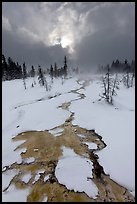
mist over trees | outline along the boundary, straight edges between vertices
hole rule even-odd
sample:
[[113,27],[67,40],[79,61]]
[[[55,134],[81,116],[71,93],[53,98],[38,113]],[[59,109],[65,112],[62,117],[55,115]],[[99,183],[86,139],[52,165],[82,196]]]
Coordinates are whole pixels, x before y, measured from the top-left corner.
[[[12,58],[10,57],[6,60],[5,56],[2,53],[2,79],[3,81],[7,80],[22,79],[25,90],[27,89],[27,86],[26,81],[27,77],[31,77],[32,79],[32,83],[31,87],[34,87],[36,84],[35,76],[37,77],[38,83],[40,86],[44,87],[46,91],[50,91],[53,83],[54,83],[54,79],[59,78],[61,78],[61,82],[63,86],[64,82],[64,81],[70,73],[75,73],[77,77],[79,73],[79,68],[70,68],[70,66],[68,70],[67,58],[65,55],[62,67],[58,67],[57,63],[55,62],[51,64],[50,68],[45,69],[38,65],[37,70],[35,69],[33,65],[32,65],[30,71],[27,67],[25,61],[21,66],[18,62],[14,62]],[[99,94],[100,98],[99,101],[103,99],[105,99],[107,103],[113,105],[113,97],[118,94],[117,93],[117,89],[119,89],[118,73],[122,74],[122,81],[126,88],[129,88],[133,86],[133,84],[135,76],[135,60],[134,60],[130,63],[126,60],[122,62],[117,59],[112,61],[111,65],[107,64],[106,66],[100,65],[99,66],[97,72],[97,73],[101,75],[102,90],[102,94]],[[46,80],[48,79],[52,79],[50,81]],[[49,76],[49,78],[46,77]]]
[[[64,60],[61,67],[58,67],[58,65],[55,61],[53,64],[52,62],[50,67],[46,69],[41,67],[41,71],[39,69],[40,64],[37,68],[32,65],[31,68],[31,70],[26,66],[25,61],[22,65],[17,62],[13,62],[15,61],[10,57],[7,58],[7,60],[3,53],[2,56],[2,80],[4,81],[6,80],[21,79],[25,80],[28,77],[32,77],[33,79],[32,88],[36,84],[35,77],[39,75],[39,78],[41,74],[41,76],[49,75],[51,78],[52,84],[55,77],[56,78],[60,77],[62,78],[62,82],[63,84],[63,80],[67,77],[70,72],[72,73],[79,74],[80,72],[79,68],[71,68],[70,66],[68,70],[68,65],[67,63],[68,61],[66,56],[64,56]],[[108,64],[108,65],[99,65],[97,72],[97,73],[101,74],[109,72],[108,71],[108,67],[109,65],[109,67],[111,74],[117,73],[121,73],[124,74],[124,83],[127,84],[127,88],[128,87],[132,86],[132,82],[135,75],[135,60],[132,60],[131,63],[126,60],[128,59],[126,59],[122,62],[119,60],[117,59],[112,61],[111,65]],[[132,74],[132,76],[128,76]],[[40,82],[43,83],[45,82]]]
[[111,73],[124,73],[128,72],[131,73],[135,72],[135,60],[132,60],[130,64],[127,60],[126,58],[122,63],[120,60],[116,59],[117,60],[113,60],[111,65],[108,64],[104,66],[103,65],[99,65],[98,68],[98,73],[104,73],[108,70],[107,69],[109,65]]

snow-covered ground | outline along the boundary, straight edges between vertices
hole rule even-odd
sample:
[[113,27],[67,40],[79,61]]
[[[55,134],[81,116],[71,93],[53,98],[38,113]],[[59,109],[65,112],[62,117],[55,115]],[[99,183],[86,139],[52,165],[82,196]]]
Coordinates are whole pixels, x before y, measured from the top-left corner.
[[[21,149],[14,151],[18,146],[25,142],[25,140],[13,142],[12,139],[14,137],[19,133],[31,130],[38,130],[36,131],[45,130],[49,130],[64,123],[64,122],[69,116],[71,112],[63,110],[60,108],[57,107],[65,102],[78,98],[77,94],[67,93],[80,87],[80,85],[75,81],[78,79],[74,78],[66,79],[63,84],[61,79],[56,79],[53,84],[50,84],[50,78],[47,78],[48,82],[52,87],[47,93],[45,88],[39,86],[37,79],[35,79],[37,82],[36,86],[32,88],[31,85],[33,81],[32,77],[26,80],[27,90],[24,89],[22,80],[18,80],[6,81],[2,83],[2,167],[10,165],[16,161],[19,165],[22,161],[20,153],[27,150]],[[9,193],[3,193],[3,201],[7,201],[10,200],[11,192],[16,188],[13,186],[9,189]],[[2,183],[4,188],[6,184],[9,184],[9,178],[12,179],[12,178],[5,174],[4,174]],[[35,161],[35,158],[31,157],[23,160],[26,163],[30,163]],[[27,191],[23,190],[21,194],[25,196]],[[23,201],[27,198],[21,197],[18,201],[22,200]],[[53,97],[57,95],[59,97]],[[55,135],[57,137],[57,131]],[[33,151],[38,151],[37,149]]]
[[11,184],[8,190],[9,191],[4,192],[2,195],[2,202],[27,202],[27,196],[29,195],[30,189],[28,188],[22,189],[18,189],[14,186],[16,185]]
[[95,129],[97,133],[104,137],[102,138],[107,145],[107,147],[101,151],[98,152],[100,164],[103,166],[106,173],[110,174],[110,177],[116,181],[130,190],[135,190],[135,86],[128,89],[121,84],[119,90],[117,91],[118,95],[114,97],[114,106],[110,105],[103,101],[98,101],[99,97],[99,93],[101,93],[101,86],[98,80],[94,80],[86,89],[86,90],[81,91],[86,95],[85,99],[72,102],[70,108],[71,111],[75,112],[75,118],[73,121],[73,125],[78,125],[84,128],[91,129]]
[[22,176],[21,180],[26,183],[28,183],[32,176],[31,173],[32,172],[28,172]]
[[68,189],[73,190],[76,192],[84,192],[90,197],[96,198],[94,197],[96,197],[98,193],[98,189],[91,179],[92,177],[92,167],[93,169],[92,163],[90,160],[85,158],[78,155],[71,149],[63,146],[62,148],[63,150],[63,156],[60,158],[55,170],[55,174],[59,182],[60,183],[65,185]]
[[[134,87],[127,89],[121,83],[118,95],[114,97],[114,106],[109,105],[102,101],[98,101],[101,90],[101,85],[98,79],[93,81],[83,90],[82,88],[79,92],[85,94],[86,98],[72,102],[69,109],[75,113],[73,123],[87,129],[95,129],[97,133],[101,135],[103,140],[107,144],[106,148],[98,152],[100,164],[103,166],[106,173],[110,174],[110,177],[133,192],[135,191],[135,110],[135,89]],[[65,80],[62,86],[62,79],[55,80],[50,91],[46,92],[46,89],[37,84],[33,89],[31,86],[33,80],[29,77],[26,81],[27,85],[27,89],[25,91],[24,89],[22,80],[15,80],[2,82],[2,166],[10,165],[15,162],[22,163],[20,153],[26,151],[26,149],[21,149],[14,151],[18,145],[22,144],[25,141],[19,141],[13,142],[11,138],[22,132],[33,130],[47,130],[56,137],[61,135],[63,130],[54,128],[64,123],[66,119],[70,116],[70,112],[57,107],[64,103],[79,98],[79,94],[69,93],[71,91],[81,87],[76,78],[72,78]],[[56,175],[60,183],[65,184],[69,189],[73,189],[76,191],[84,192],[90,196],[96,196],[99,190],[91,180],[87,181],[85,178],[88,176],[91,177],[92,163],[86,159],[77,155],[71,150],[64,147],[63,150],[63,155],[60,159],[56,168]],[[3,193],[3,202],[12,200],[20,202],[26,201],[26,197],[29,193],[29,189],[20,190],[16,190],[14,185],[11,185],[8,192]],[[5,172],[3,175],[2,188],[6,187],[16,172],[11,173],[10,177],[7,170],[7,177]],[[29,163],[35,161],[35,158],[31,157],[23,161]],[[96,145],[87,143],[88,147],[96,149]],[[36,181],[40,176],[39,172],[34,180]],[[84,135],[79,134],[78,137],[84,137]],[[71,179],[74,175],[77,180]],[[46,196],[43,202],[47,200]],[[81,80],[81,84],[85,81]],[[34,151],[38,151],[38,149],[34,149]],[[49,77],[47,80],[50,81]]]
[[89,149],[97,149],[97,145],[95,143],[89,142],[82,142],[82,143],[87,145]]
[[[22,80],[6,81],[2,83],[2,133],[3,137],[2,142],[2,166],[9,165],[13,163],[18,160],[20,161],[20,156],[18,152],[13,150],[18,146],[19,142],[11,142],[11,138],[22,132],[34,130],[40,131],[43,130],[48,130],[60,125],[64,123],[65,120],[69,117],[70,113],[57,107],[63,103],[75,99],[79,97],[75,94],[71,93],[67,93],[74,89],[76,89],[80,87],[76,81],[76,78],[65,80],[63,86],[60,79],[56,79],[52,86],[51,90],[47,92],[45,88],[41,87],[37,84],[33,89],[31,86],[33,80],[30,78],[26,79],[27,88],[25,91]],[[63,94],[57,97],[49,99],[49,97],[54,96],[59,94]]]

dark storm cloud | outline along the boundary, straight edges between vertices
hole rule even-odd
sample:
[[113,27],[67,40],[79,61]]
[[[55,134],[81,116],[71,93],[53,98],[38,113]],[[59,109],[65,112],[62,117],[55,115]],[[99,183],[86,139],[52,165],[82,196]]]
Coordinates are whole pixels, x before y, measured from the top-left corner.
[[[7,53],[6,54],[7,57],[10,56],[16,61],[20,62],[22,65],[25,60],[29,66],[34,65],[35,65],[37,68],[39,64],[43,66],[43,68],[49,68],[52,63],[57,62],[57,63],[59,66],[63,65],[63,58],[67,53],[67,49],[64,48],[64,50],[60,45],[50,46],[46,46],[42,43],[41,42],[29,43],[28,45],[27,41],[25,42],[22,41],[18,38],[15,39],[14,34],[15,33],[8,33],[3,31],[3,41],[2,39],[3,45],[3,53]],[[9,47],[8,48],[8,49],[5,48]]]
[[111,61],[118,59],[122,61],[126,60],[124,59],[128,59],[128,61],[130,61],[135,58],[134,53],[134,48],[135,43],[131,37],[132,36],[123,36],[125,37],[120,36],[120,34],[115,36],[107,35],[104,34],[103,38],[102,36],[103,32],[100,33],[96,34],[95,33],[92,37],[90,36],[86,37],[83,39],[82,46],[78,45],[77,48],[78,51],[77,56],[77,63],[79,67],[86,69],[92,69],[93,66],[96,66],[103,63],[105,65],[111,63],[113,62]]
[[2,15],[3,17],[2,22],[3,26],[2,33],[2,50],[5,55],[13,57],[13,59],[22,63],[24,61],[30,65],[32,64],[37,66],[38,64],[47,67],[55,61],[61,65],[65,54],[66,54],[73,63],[80,66],[80,68],[89,69],[99,64],[104,64],[111,63],[113,59],[117,59],[124,60],[126,57],[130,62],[135,56],[135,3],[131,2],[55,2],[4,2],[2,5]]
[[78,50],[76,59],[78,59],[77,64],[85,68],[89,68],[95,65],[104,63],[105,64],[112,63],[112,60],[118,59],[123,61],[127,58],[130,61],[135,58],[135,29],[134,8],[134,4],[123,4],[119,8],[117,3],[113,4],[108,3],[107,5],[101,5],[98,9],[103,12],[98,13],[96,9],[89,13],[88,18],[88,22],[95,31],[92,35],[85,36],[82,40],[82,43],[76,45],[75,49]]

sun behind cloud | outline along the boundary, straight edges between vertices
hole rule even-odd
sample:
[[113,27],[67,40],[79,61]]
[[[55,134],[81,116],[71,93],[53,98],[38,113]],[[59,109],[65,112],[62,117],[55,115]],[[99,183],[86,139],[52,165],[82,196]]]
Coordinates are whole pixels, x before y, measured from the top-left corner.
[[60,37],[56,37],[51,35],[50,38],[50,44],[53,45],[59,45],[63,48],[68,48],[68,49],[70,53],[74,52],[73,45],[73,39],[71,37],[67,36],[63,35],[65,36]]

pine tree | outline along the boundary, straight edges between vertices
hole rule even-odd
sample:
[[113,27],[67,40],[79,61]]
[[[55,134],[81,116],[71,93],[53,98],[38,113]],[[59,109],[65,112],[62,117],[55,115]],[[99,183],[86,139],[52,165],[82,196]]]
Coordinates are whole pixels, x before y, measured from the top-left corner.
[[39,64],[38,73],[38,77],[39,83],[41,86],[45,86],[46,87],[46,91],[48,91],[48,85],[45,77],[42,69]]
[[31,68],[30,75],[31,77],[35,77],[35,70],[33,64]]
[[54,76],[57,77],[58,75],[57,64],[55,62],[54,69]]
[[23,68],[22,73],[23,83],[26,90],[26,81],[27,75],[25,62],[23,64]]
[[22,71],[21,67],[18,62],[14,65],[15,67],[15,78],[19,79],[22,78]]
[[5,56],[2,54],[2,78],[3,80],[7,80],[8,78],[8,64],[7,64]]
[[53,84],[53,78],[54,74],[52,65],[51,64],[49,75],[50,73],[51,81]]
[[67,63],[67,59],[65,55],[64,60],[64,75],[66,78],[67,74],[67,68],[68,70]]
[[23,70],[26,70],[22,68],[22,76],[23,84],[26,91],[26,84],[25,71]]
[[15,69],[14,63],[11,57],[9,57],[8,60],[8,79],[11,80],[15,78],[15,70],[14,67]]
[[27,78],[27,74],[25,62],[23,64],[23,77],[26,78]]

